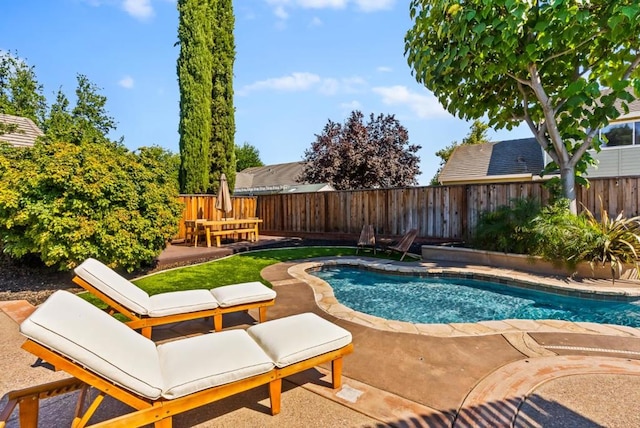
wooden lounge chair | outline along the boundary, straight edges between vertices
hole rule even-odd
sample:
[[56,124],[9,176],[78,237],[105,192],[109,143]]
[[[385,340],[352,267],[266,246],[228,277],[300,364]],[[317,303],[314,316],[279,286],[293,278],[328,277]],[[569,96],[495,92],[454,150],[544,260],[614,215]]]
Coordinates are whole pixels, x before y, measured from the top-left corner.
[[390,251],[396,251],[402,254],[400,261],[402,261],[406,255],[410,248],[417,235],[417,229],[411,229],[405,234],[397,244],[386,247]]
[[[153,423],[157,427],[172,427],[172,416],[268,383],[273,415],[280,412],[282,378],[327,362],[332,362],[332,386],[337,389],[341,384],[342,358],[353,351],[352,338],[348,331],[311,313],[300,314],[255,325],[246,330],[235,329],[218,333],[189,337],[157,345],[84,300],[64,290],[55,293],[21,324],[20,331],[27,339],[22,348],[70,375],[74,378],[9,393],[7,407],[0,412],[0,425],[4,424],[15,408],[19,407],[20,426],[37,426],[39,399],[80,389],[73,426],[84,428],[106,395],[133,407],[133,411],[91,426],[135,427]],[[84,403],[90,388],[98,389],[98,394],[87,408]]]
[[117,312],[128,318],[127,325],[134,329],[139,329],[145,337],[150,338],[153,326],[200,318],[212,317],[215,332],[222,330],[222,314],[257,308],[259,312],[259,322],[265,322],[267,308],[275,303],[276,292],[260,282],[252,282],[229,285],[207,290],[203,289],[169,292],[150,296],[144,291],[99,261],[89,258],[75,268],[73,281],[106,303],[111,314]]
[[356,253],[357,255],[359,250],[369,247],[373,247],[373,253],[376,254],[376,242],[374,230],[373,225],[369,224],[369,225],[364,224],[357,245]]

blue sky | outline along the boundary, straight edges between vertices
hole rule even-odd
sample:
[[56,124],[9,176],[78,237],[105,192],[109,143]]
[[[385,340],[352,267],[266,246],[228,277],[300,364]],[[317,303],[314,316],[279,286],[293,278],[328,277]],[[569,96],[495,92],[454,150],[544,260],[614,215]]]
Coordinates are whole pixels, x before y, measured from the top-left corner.
[[[469,124],[447,113],[428,90],[414,80],[404,55],[404,35],[411,26],[408,1],[392,0],[234,0],[236,57],[235,72],[236,144],[247,142],[258,148],[265,164],[299,161],[328,121],[341,122],[356,108],[366,114],[394,114],[408,130],[411,143],[422,145],[419,184],[427,184],[440,164],[435,152],[453,141],[459,141],[469,132]],[[118,124],[112,138],[124,137],[125,145],[131,149],[156,144],[178,153],[179,94],[176,71],[178,14],[175,0],[21,0],[3,2],[1,7],[0,50],[16,53],[34,68],[50,104],[59,88],[73,101],[77,74],[85,74],[107,99],[107,110]],[[492,140],[531,137],[530,131],[522,126],[514,130],[489,133]]]

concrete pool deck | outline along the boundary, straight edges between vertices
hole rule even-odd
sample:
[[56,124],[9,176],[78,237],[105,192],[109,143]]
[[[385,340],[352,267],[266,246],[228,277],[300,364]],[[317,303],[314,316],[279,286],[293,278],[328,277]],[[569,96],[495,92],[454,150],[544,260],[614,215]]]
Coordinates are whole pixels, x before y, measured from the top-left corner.
[[[466,328],[452,334],[442,335],[369,325],[328,312],[317,304],[325,297],[297,275],[301,263],[282,263],[266,268],[262,273],[278,293],[275,306],[269,309],[268,318],[272,319],[302,312],[314,312],[349,330],[353,336],[355,352],[344,360],[344,387],[338,391],[327,389],[324,368],[310,370],[285,382],[281,414],[275,417],[268,414],[267,387],[240,394],[175,418],[175,426],[258,426],[367,427],[514,426],[615,427],[640,426],[640,414],[637,403],[640,398],[640,335],[636,329],[589,326],[584,330],[560,329],[553,325],[547,330],[525,323],[512,330],[499,329],[461,334]],[[22,342],[17,323],[34,309],[25,302],[0,302],[1,359],[0,393],[67,376],[34,364],[35,358],[19,348]],[[41,426],[60,426],[73,414],[74,400],[57,396],[41,404]],[[154,330],[154,340],[162,340],[206,332],[209,325],[202,321],[191,321]],[[226,315],[224,325],[230,328],[244,328],[253,323],[255,313]],[[123,408],[115,402],[110,402],[96,417],[98,421],[123,412]],[[399,264],[404,268],[419,267],[421,262]],[[7,426],[17,426],[14,414]],[[0,410],[5,401],[0,399]]]

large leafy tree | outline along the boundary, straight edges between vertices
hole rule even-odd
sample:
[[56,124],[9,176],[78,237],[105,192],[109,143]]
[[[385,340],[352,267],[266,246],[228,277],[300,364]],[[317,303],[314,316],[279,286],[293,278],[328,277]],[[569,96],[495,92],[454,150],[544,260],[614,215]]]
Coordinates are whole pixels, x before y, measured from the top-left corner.
[[416,176],[420,174],[419,167],[419,158],[416,154],[420,146],[410,144],[408,132],[393,115],[370,115],[369,120],[365,125],[363,113],[354,110],[344,124],[328,121],[321,134],[316,135],[316,140],[309,149],[305,150],[305,167],[299,180],[312,183],[329,183],[339,190],[374,188],[387,188],[413,185],[417,184]]
[[236,171],[242,171],[247,168],[264,166],[264,164],[260,158],[260,154],[258,149],[252,145],[246,142],[242,146],[236,145],[235,147],[236,167]]
[[46,112],[46,99],[42,93],[42,87],[37,80],[34,67],[30,67],[16,56],[9,53],[0,54],[0,113],[30,118],[37,124],[41,125],[44,119]]
[[179,174],[180,188],[183,193],[205,193],[209,188],[211,124],[212,111],[211,106],[213,67],[212,51],[213,47],[212,29],[213,15],[210,0],[178,0],[177,4],[179,15],[178,35],[180,50],[177,67],[180,96],[180,117],[179,124],[181,165]]
[[209,189],[213,191],[217,190],[221,173],[225,173],[230,188],[234,188],[236,168],[235,147],[235,112],[233,104],[233,67],[235,58],[234,27],[235,21],[232,4],[232,0],[214,0],[212,4],[213,10],[212,35],[213,39],[212,56],[213,63],[212,78],[211,111],[211,129]]
[[76,144],[80,144],[84,142],[92,142],[119,145],[122,141],[112,142],[107,135],[116,128],[116,122],[108,113],[106,109],[107,98],[99,93],[100,89],[84,75],[77,74],[76,103],[74,107],[70,109],[70,102],[61,89],[57,92],[55,101],[52,105],[42,127],[46,137],[50,141],[63,141]]
[[439,167],[435,175],[431,181],[432,185],[440,185],[439,175],[455,149],[456,148],[461,145],[473,145],[486,143],[490,141],[487,135],[488,125],[479,120],[475,120],[472,124],[468,135],[460,142],[455,141],[444,148],[439,150],[435,154],[441,159]]
[[506,0],[411,0],[410,15],[415,22],[405,36],[405,52],[415,78],[433,92],[448,111],[466,119],[475,119],[487,114],[492,127],[510,129],[523,121],[528,125],[538,142],[554,162],[549,166],[560,170],[564,196],[569,199],[572,212],[577,212],[575,181],[592,161],[587,149],[600,149],[598,130],[621,113],[615,103],[620,102],[623,110],[628,110],[627,103],[636,99],[630,87],[640,94],[639,64],[640,4],[635,0]]

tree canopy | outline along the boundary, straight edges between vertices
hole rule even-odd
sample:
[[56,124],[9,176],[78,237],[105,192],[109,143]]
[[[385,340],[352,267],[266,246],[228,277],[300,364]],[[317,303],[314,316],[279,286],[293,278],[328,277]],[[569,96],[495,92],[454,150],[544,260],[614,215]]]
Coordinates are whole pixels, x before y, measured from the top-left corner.
[[182,193],[205,193],[210,185],[210,163],[211,115],[211,104],[213,61],[211,53],[213,47],[212,32],[213,16],[209,1],[191,0],[178,0],[179,21],[178,32],[180,52],[177,64],[177,69],[180,97],[180,117],[179,124],[181,164],[179,176]]
[[6,53],[0,53],[0,113],[8,114],[17,116],[26,117],[34,121],[38,125],[42,125],[46,112],[46,99],[42,93],[43,88],[38,82],[35,73],[34,66],[29,66],[23,61],[18,58],[17,54]]
[[410,144],[408,132],[393,115],[371,114],[365,125],[363,113],[354,110],[344,124],[335,123],[330,120],[304,155],[305,166],[300,181],[315,183],[328,183],[340,190],[410,186],[417,184],[416,176],[420,174],[419,167],[419,158],[415,153],[422,147]]
[[233,66],[235,58],[235,45],[233,33],[235,22],[231,0],[178,0],[177,4],[179,15],[178,35],[180,50],[177,66],[180,96],[180,121],[179,125],[181,162],[180,173],[180,185],[182,193],[213,193],[218,189],[220,175],[224,172],[231,188],[235,181],[235,111],[233,105]]
[[415,78],[431,90],[448,111],[465,119],[476,119],[488,114],[490,127],[510,129],[523,121],[528,125],[538,142],[554,161],[549,169],[560,169],[564,194],[571,202],[572,211],[576,212],[575,181],[592,161],[587,149],[600,147],[598,130],[621,114],[615,103],[619,101],[624,112],[640,91],[639,63],[640,5],[636,0],[538,0],[483,1],[479,0],[411,0],[410,15],[415,23],[405,36],[405,53]]
[[236,171],[242,171],[247,168],[264,166],[264,164],[260,158],[260,154],[258,149],[252,145],[246,142],[241,146],[237,145],[235,146],[236,166]]
[[209,191],[217,191],[221,174],[225,173],[230,189],[235,187],[236,160],[235,155],[235,111],[233,101],[233,67],[235,59],[235,44],[233,32],[235,23],[232,0],[212,0],[214,9],[213,14],[212,31],[213,45],[211,54],[213,58],[211,107],[211,123],[210,156]]

